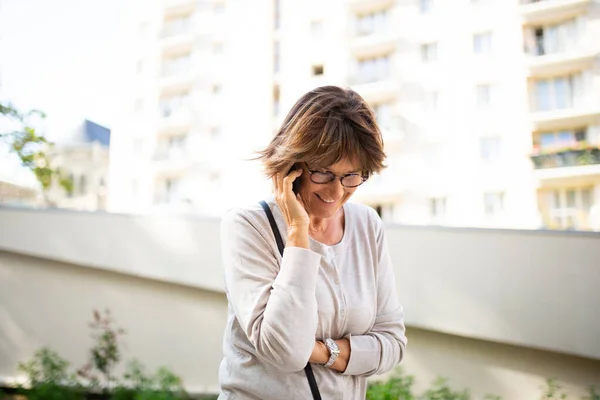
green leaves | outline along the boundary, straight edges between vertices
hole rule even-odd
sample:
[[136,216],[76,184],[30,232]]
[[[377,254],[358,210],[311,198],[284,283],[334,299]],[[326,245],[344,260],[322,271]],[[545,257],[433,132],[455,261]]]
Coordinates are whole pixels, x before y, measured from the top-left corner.
[[51,186],[54,180],[66,190],[72,192],[72,183],[57,170],[51,168],[49,160],[48,153],[54,145],[42,135],[38,134],[31,120],[35,118],[43,119],[47,116],[42,112],[38,110],[32,110],[25,113],[20,112],[10,104],[4,104],[0,103],[0,118],[8,118],[17,128],[9,132],[0,132],[0,139],[8,144],[9,151],[15,153],[19,158],[23,167],[31,170],[44,190],[48,190]]
[[[181,378],[165,367],[161,367],[153,374],[148,374],[142,364],[136,359],[129,361],[122,377],[117,377],[114,371],[123,356],[119,346],[119,337],[125,334],[124,330],[117,327],[109,309],[102,313],[94,309],[93,320],[89,325],[92,330],[93,345],[89,351],[89,362],[80,368],[74,373],[70,373],[70,364],[57,353],[49,348],[44,347],[37,351],[31,360],[19,364],[19,370],[27,375],[27,386],[21,385],[15,389],[28,400],[81,400],[94,398],[106,400],[173,400],[189,398],[184,389]],[[0,390],[0,400],[3,395]]]

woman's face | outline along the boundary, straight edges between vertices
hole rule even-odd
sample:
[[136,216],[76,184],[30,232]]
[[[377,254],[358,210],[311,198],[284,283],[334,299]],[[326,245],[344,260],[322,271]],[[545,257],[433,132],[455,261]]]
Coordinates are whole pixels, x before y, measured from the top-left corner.
[[361,167],[358,163],[347,160],[343,160],[335,164],[327,167],[309,165],[306,167],[312,171],[318,171],[323,172],[330,171],[338,177],[331,182],[323,184],[312,183],[309,172],[305,169],[300,177],[300,185],[299,192],[304,203],[308,213],[311,218],[329,218],[333,217],[346,201],[350,198],[357,188],[349,188],[342,185],[339,177],[348,174],[356,173],[361,174]]

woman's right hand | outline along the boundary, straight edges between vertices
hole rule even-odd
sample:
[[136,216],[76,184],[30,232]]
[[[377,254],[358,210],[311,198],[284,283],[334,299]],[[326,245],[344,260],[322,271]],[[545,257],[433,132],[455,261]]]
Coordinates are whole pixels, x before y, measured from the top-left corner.
[[308,228],[310,220],[309,216],[306,210],[300,194],[295,194],[293,190],[293,182],[302,175],[303,169],[299,168],[286,175],[284,172],[277,173],[273,178],[273,182],[275,198],[281,210],[288,228],[288,245],[308,248]]

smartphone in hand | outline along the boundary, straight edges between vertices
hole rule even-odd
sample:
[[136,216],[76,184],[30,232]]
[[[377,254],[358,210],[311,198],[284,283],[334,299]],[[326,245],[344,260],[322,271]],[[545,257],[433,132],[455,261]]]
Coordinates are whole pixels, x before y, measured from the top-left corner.
[[[294,194],[298,194],[299,193],[300,185],[300,177],[298,177],[294,180],[293,185],[293,187],[292,187]],[[297,163],[295,164],[294,164],[288,172],[288,175],[292,172],[302,167],[301,166],[301,165]]]

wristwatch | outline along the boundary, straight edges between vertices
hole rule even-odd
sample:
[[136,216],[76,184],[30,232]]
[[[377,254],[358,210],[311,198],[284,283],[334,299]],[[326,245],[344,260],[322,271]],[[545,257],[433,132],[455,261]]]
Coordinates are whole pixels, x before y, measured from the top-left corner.
[[330,354],[330,357],[327,363],[323,364],[324,367],[331,367],[338,357],[340,353],[340,352],[339,348],[337,344],[333,339],[329,338],[328,338],[324,340],[324,343],[328,349]]

